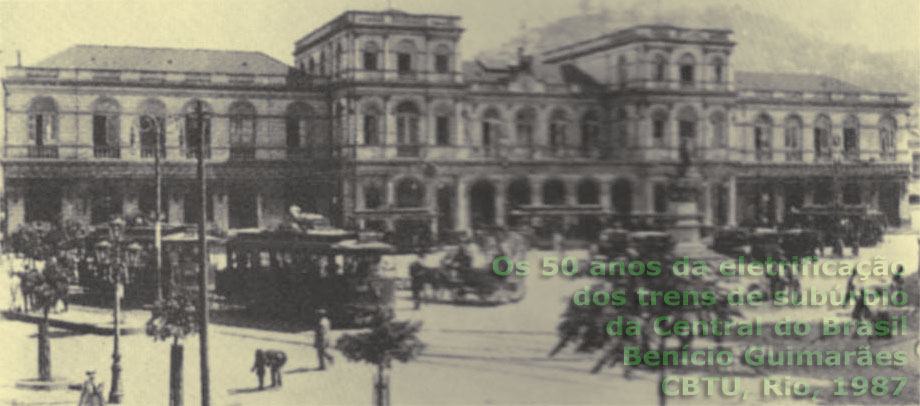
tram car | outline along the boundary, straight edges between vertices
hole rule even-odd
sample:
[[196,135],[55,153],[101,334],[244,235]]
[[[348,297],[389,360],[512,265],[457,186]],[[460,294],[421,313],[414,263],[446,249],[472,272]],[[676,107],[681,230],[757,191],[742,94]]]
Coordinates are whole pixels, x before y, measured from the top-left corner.
[[[153,303],[156,298],[158,281],[164,295],[168,295],[171,286],[184,286],[194,290],[198,287],[197,279],[199,258],[197,233],[193,227],[169,225],[163,225],[161,229],[162,253],[162,266],[159,278],[156,271],[155,230],[154,226],[138,217],[126,223],[123,236],[125,240],[138,243],[142,247],[138,266],[128,268],[124,281],[123,299],[126,306],[138,306]],[[83,295],[88,298],[111,300],[113,292],[111,276],[108,269],[97,264],[94,253],[96,244],[109,238],[109,230],[107,225],[97,225],[87,236],[79,269],[77,282]],[[209,246],[210,280],[214,278],[215,272],[221,261],[217,259],[223,255],[223,238],[219,235],[208,235]]]
[[[446,247],[426,255],[410,265],[410,276],[423,302],[483,305],[497,305],[518,302],[526,296],[526,289],[523,276],[512,273],[507,276],[497,275],[493,270],[493,260],[501,256],[506,256],[516,261],[523,260],[527,253],[528,245],[526,237],[517,232],[504,232],[499,234],[477,235],[473,241],[464,241],[458,245]],[[508,262],[501,265],[508,266]]]
[[217,275],[217,293],[231,303],[244,306],[261,317],[292,320],[313,320],[318,309],[325,309],[333,325],[339,327],[366,326],[377,317],[393,315],[395,280],[381,276],[378,267],[383,256],[394,253],[394,247],[378,240],[372,235],[365,235],[332,228],[324,228],[318,230],[292,229],[241,232],[229,239],[226,245],[227,269]]

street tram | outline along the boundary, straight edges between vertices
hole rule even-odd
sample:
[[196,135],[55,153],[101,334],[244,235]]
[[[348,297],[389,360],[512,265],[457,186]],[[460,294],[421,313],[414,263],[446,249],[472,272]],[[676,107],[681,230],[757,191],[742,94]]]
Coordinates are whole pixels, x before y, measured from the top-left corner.
[[[197,232],[186,226],[163,225],[161,229],[162,253],[163,251],[162,273],[158,278],[155,266],[155,227],[141,217],[136,217],[125,225],[123,238],[128,241],[135,242],[141,246],[140,266],[128,268],[123,281],[124,285],[123,298],[127,306],[150,304],[155,301],[158,279],[165,297],[172,286],[185,286],[193,290],[198,288],[197,280],[199,257]],[[113,286],[109,270],[97,264],[94,254],[96,243],[108,239],[109,231],[106,225],[95,226],[87,236],[82,254],[76,282],[83,297],[110,300],[113,293]],[[213,281],[216,269],[221,267],[223,252],[223,237],[208,234],[210,275]]]
[[287,229],[240,232],[226,242],[227,269],[217,274],[216,293],[231,303],[242,305],[259,315],[279,319],[313,319],[318,309],[325,309],[334,326],[363,326],[373,321],[375,317],[393,314],[395,281],[381,276],[378,267],[382,257],[395,251],[392,246],[380,241],[378,235],[358,234],[333,228],[311,229]]

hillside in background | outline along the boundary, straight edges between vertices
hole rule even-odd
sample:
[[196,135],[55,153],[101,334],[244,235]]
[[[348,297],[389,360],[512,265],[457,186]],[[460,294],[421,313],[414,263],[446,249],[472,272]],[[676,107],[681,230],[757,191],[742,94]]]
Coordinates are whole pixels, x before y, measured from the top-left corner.
[[734,30],[734,39],[737,43],[732,56],[732,63],[736,70],[747,71],[826,74],[870,90],[889,91],[909,94],[915,101],[920,93],[920,49],[913,49],[902,52],[880,52],[836,42],[832,39],[816,37],[779,18],[745,10],[739,6],[698,8],[686,7],[657,11],[641,5],[595,10],[583,7],[580,13],[525,30],[517,37],[509,40],[496,49],[482,52],[479,58],[511,60],[519,46],[526,43],[527,53],[536,53],[639,24],[661,23],[694,28],[728,28]]

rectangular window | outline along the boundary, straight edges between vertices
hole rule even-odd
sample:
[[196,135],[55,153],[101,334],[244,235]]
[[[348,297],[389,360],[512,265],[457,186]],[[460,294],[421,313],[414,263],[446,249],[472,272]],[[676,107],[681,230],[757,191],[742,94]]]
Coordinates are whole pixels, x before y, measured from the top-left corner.
[[662,120],[655,120],[653,123],[653,136],[656,140],[661,141],[664,139],[665,127],[665,122]]
[[449,129],[450,122],[449,117],[445,116],[438,116],[436,119],[436,137],[437,145],[450,145],[450,127]]
[[694,78],[693,77],[693,66],[689,65],[684,65],[680,67],[680,79],[683,85],[689,84],[693,83]]
[[100,115],[93,115],[93,142],[94,146],[107,146],[107,136],[106,132],[107,124],[107,120],[106,116]]
[[44,145],[46,135],[46,127],[43,125],[44,119],[43,115],[39,114],[34,116],[35,118],[35,122],[34,126],[35,130],[35,141],[37,146],[41,146]]
[[378,127],[377,116],[373,115],[364,115],[364,145],[378,145]]
[[375,71],[378,69],[377,62],[377,52],[364,52],[363,59],[364,57],[364,70]]
[[397,66],[399,73],[407,73],[412,71],[411,56],[409,53],[399,53],[397,56]]
[[231,191],[228,196],[228,204],[229,226],[232,229],[247,228],[253,228],[258,227],[257,196],[255,192],[244,188],[240,188]]
[[[197,224],[200,219],[200,191],[196,190],[185,195],[183,211],[184,211],[184,223],[189,224]],[[214,218],[213,195],[209,194],[207,201],[207,221],[212,222]]]
[[435,69],[437,73],[447,73],[449,70],[449,59],[448,55],[435,55]]

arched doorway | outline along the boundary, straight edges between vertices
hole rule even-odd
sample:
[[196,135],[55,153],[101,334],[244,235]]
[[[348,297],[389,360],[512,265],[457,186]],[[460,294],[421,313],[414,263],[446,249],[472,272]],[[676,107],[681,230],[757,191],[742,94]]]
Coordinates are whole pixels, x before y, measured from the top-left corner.
[[486,180],[481,180],[472,185],[469,195],[471,212],[471,222],[474,228],[479,228],[483,226],[490,226],[495,224],[495,188],[493,184]]
[[512,211],[522,206],[529,205],[531,204],[531,190],[529,182],[526,178],[519,178],[514,180],[509,184],[507,192],[507,202],[508,208],[506,211],[506,224],[510,226],[517,226],[522,224],[523,220],[522,216],[517,216],[512,214]]

